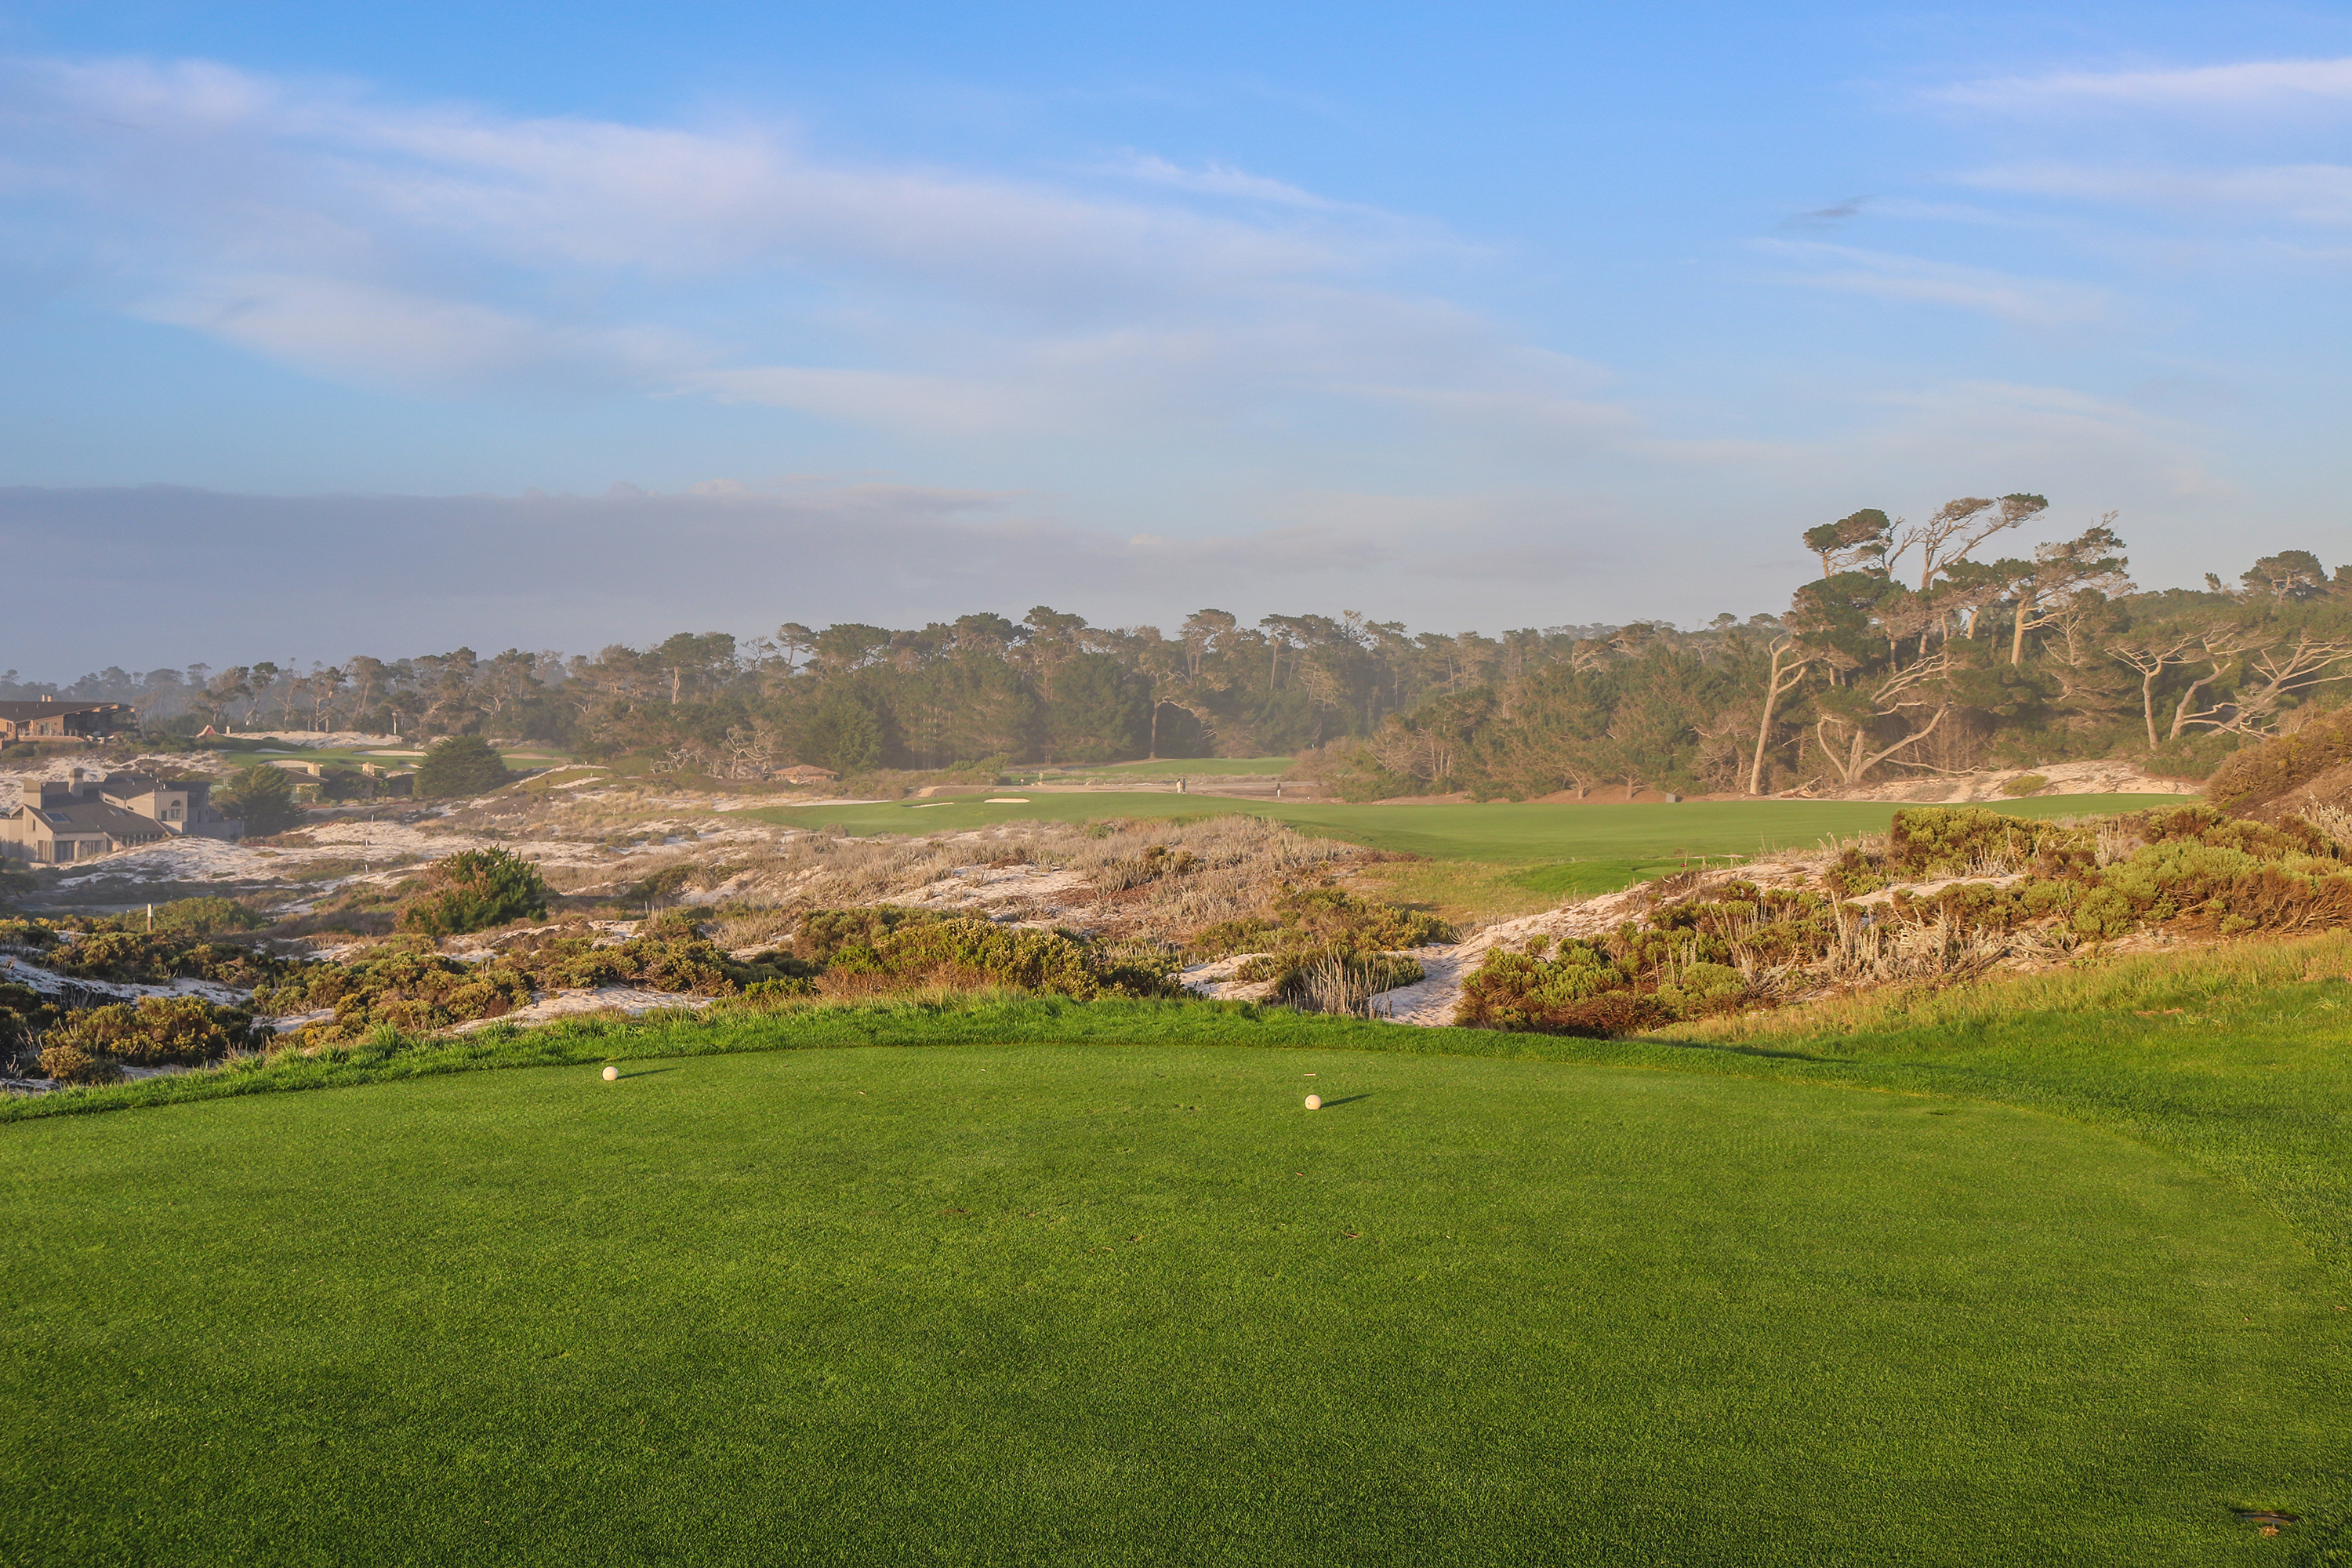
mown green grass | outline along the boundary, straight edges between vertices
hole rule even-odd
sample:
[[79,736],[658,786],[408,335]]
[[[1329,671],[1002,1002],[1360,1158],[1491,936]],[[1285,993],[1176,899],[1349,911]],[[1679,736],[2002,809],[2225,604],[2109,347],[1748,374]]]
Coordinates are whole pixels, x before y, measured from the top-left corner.
[[1013,775],[1034,774],[1083,776],[1092,774],[1174,777],[1278,776],[1293,766],[1293,757],[1281,757],[1163,759],[1108,764],[1093,767],[1016,768],[1010,771]]
[[[2351,1469],[2352,936],[2144,954],[1979,985],[1879,994],[1608,1043],[1395,1026],[1233,1006],[994,997],[680,1017],[399,1044],[27,1102],[0,1110],[0,1416],[19,1438],[0,1499],[0,1562],[2281,1563],[2342,1561]],[[2231,1514],[2255,1506],[2303,1516],[2267,1540]]]
[[[2324,1274],[2261,1203],[2163,1152],[2058,1118],[1965,1100],[1570,1063],[1317,1047],[1286,1024],[1286,1051],[1162,1044],[855,1047],[636,1061],[609,1086],[586,1065],[26,1121],[2,1131],[0,1407],[15,1437],[0,1524],[7,1561],[100,1563],[2221,1563],[2294,1561],[2335,1505],[2343,1331]],[[810,1026],[790,1016],[666,1025],[606,1039],[654,1047]],[[2255,1505],[2314,1515],[2301,1540],[2262,1541],[2230,1512]],[[1059,1009],[1066,1021],[1172,1027],[1184,1009]],[[1234,1033],[1253,1020],[1229,1009],[1190,1016]]]

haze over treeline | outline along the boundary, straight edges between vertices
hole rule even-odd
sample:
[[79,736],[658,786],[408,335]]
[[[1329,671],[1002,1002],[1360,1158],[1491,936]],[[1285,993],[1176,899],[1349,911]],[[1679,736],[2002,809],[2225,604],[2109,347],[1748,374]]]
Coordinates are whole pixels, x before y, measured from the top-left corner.
[[102,671],[60,688],[0,676],[0,694],[131,701],[152,729],[257,728],[485,734],[565,744],[594,758],[644,753],[681,773],[750,778],[794,762],[854,773],[1160,757],[1293,755],[1358,799],[1453,790],[1523,798],[1561,791],[1762,792],[1984,766],[2122,755],[2194,777],[2246,740],[2296,728],[2352,680],[2352,570],[2289,548],[2199,590],[2139,591],[2114,520],[2008,554],[1995,552],[2045,514],[2043,497],[1958,498],[1916,524],[1866,508],[1802,534],[1822,570],[1780,614],[1723,615],[1696,630],[1656,621],[1436,634],[1347,611],[1241,617],[1204,607],[1173,626],[1094,626],[1082,615],[1039,605],[1019,618],[984,611],[917,627],[788,623],[759,636],[684,631],[649,647],[611,646],[592,656],[514,648],[315,663]]

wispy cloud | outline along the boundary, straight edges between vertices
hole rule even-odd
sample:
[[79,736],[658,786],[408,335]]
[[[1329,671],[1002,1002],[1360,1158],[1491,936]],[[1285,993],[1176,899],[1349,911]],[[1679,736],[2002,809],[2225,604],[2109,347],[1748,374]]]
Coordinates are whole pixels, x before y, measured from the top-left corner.
[[2098,72],[2074,71],[1982,79],[1947,88],[1938,95],[1948,101],[2005,111],[2068,107],[2103,106],[2272,111],[2316,104],[2352,104],[2352,56],[2341,58],[2245,62],[2190,68]]
[[1172,189],[1320,212],[1366,209],[1325,198],[1300,186],[1213,162],[1192,170],[1158,156],[1131,151],[1121,160],[1108,166],[1108,172],[1128,179]]
[[356,84],[279,79],[206,62],[16,60],[0,68],[0,191],[18,226],[79,245],[114,305],[326,377],[424,391],[530,381],[778,405],[895,434],[930,436],[1064,428],[1152,430],[1168,421],[1249,422],[1271,406],[1355,418],[1402,384],[1467,398],[1557,400],[1507,332],[1472,311],[1396,280],[1403,266],[1424,271],[1467,249],[1428,222],[1372,210],[1219,163],[1192,169],[1139,152],[1116,166],[1113,190],[823,155],[781,121],[693,129],[385,102]]
[[2202,170],[2173,167],[2089,166],[2045,163],[1991,168],[1958,176],[1963,182],[1981,188],[2167,209],[2201,216],[2219,213],[2273,217],[2297,223],[2333,226],[2352,226],[2352,165],[2313,163]]
[[2026,278],[1995,270],[1909,256],[1813,241],[1759,240],[1756,247],[1795,265],[1778,278],[1788,284],[1965,310],[2021,326],[2048,327],[2081,325],[2110,319],[2116,307],[2106,289],[2055,279]]

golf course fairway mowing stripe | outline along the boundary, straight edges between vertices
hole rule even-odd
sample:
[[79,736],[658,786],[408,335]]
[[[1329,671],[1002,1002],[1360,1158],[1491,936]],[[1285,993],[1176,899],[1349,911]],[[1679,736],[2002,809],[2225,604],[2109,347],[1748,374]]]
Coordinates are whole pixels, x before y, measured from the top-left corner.
[[13,1441],[0,1502],[0,1562],[99,1563],[1149,1563],[2201,1564],[2290,1561],[2231,1510],[2325,1511],[2336,1481],[2343,1325],[2310,1258],[2259,1205],[2155,1150],[2051,1117],[1946,1100],[1568,1064],[1306,1050],[1023,1047],[783,1052],[499,1073],[26,1122],[0,1130],[0,1415]]

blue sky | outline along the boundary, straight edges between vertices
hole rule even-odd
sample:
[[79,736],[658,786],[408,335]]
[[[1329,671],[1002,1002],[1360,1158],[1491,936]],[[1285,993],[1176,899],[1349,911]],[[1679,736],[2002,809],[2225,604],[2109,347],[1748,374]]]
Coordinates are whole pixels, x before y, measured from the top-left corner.
[[0,538],[12,561],[73,535],[87,596],[27,610],[0,663],[58,677],[97,664],[343,655],[467,643],[583,648],[703,626],[757,632],[785,619],[902,623],[1045,601],[1111,623],[1342,606],[1450,630],[1776,609],[1805,574],[1797,531],[1864,505],[1917,514],[1958,493],[2046,492],[2053,534],[2116,511],[2142,584],[2189,583],[2284,546],[2348,560],[2345,421],[2352,237],[2352,14],[2346,6],[1675,6],[361,7],[16,5],[0,15]]

